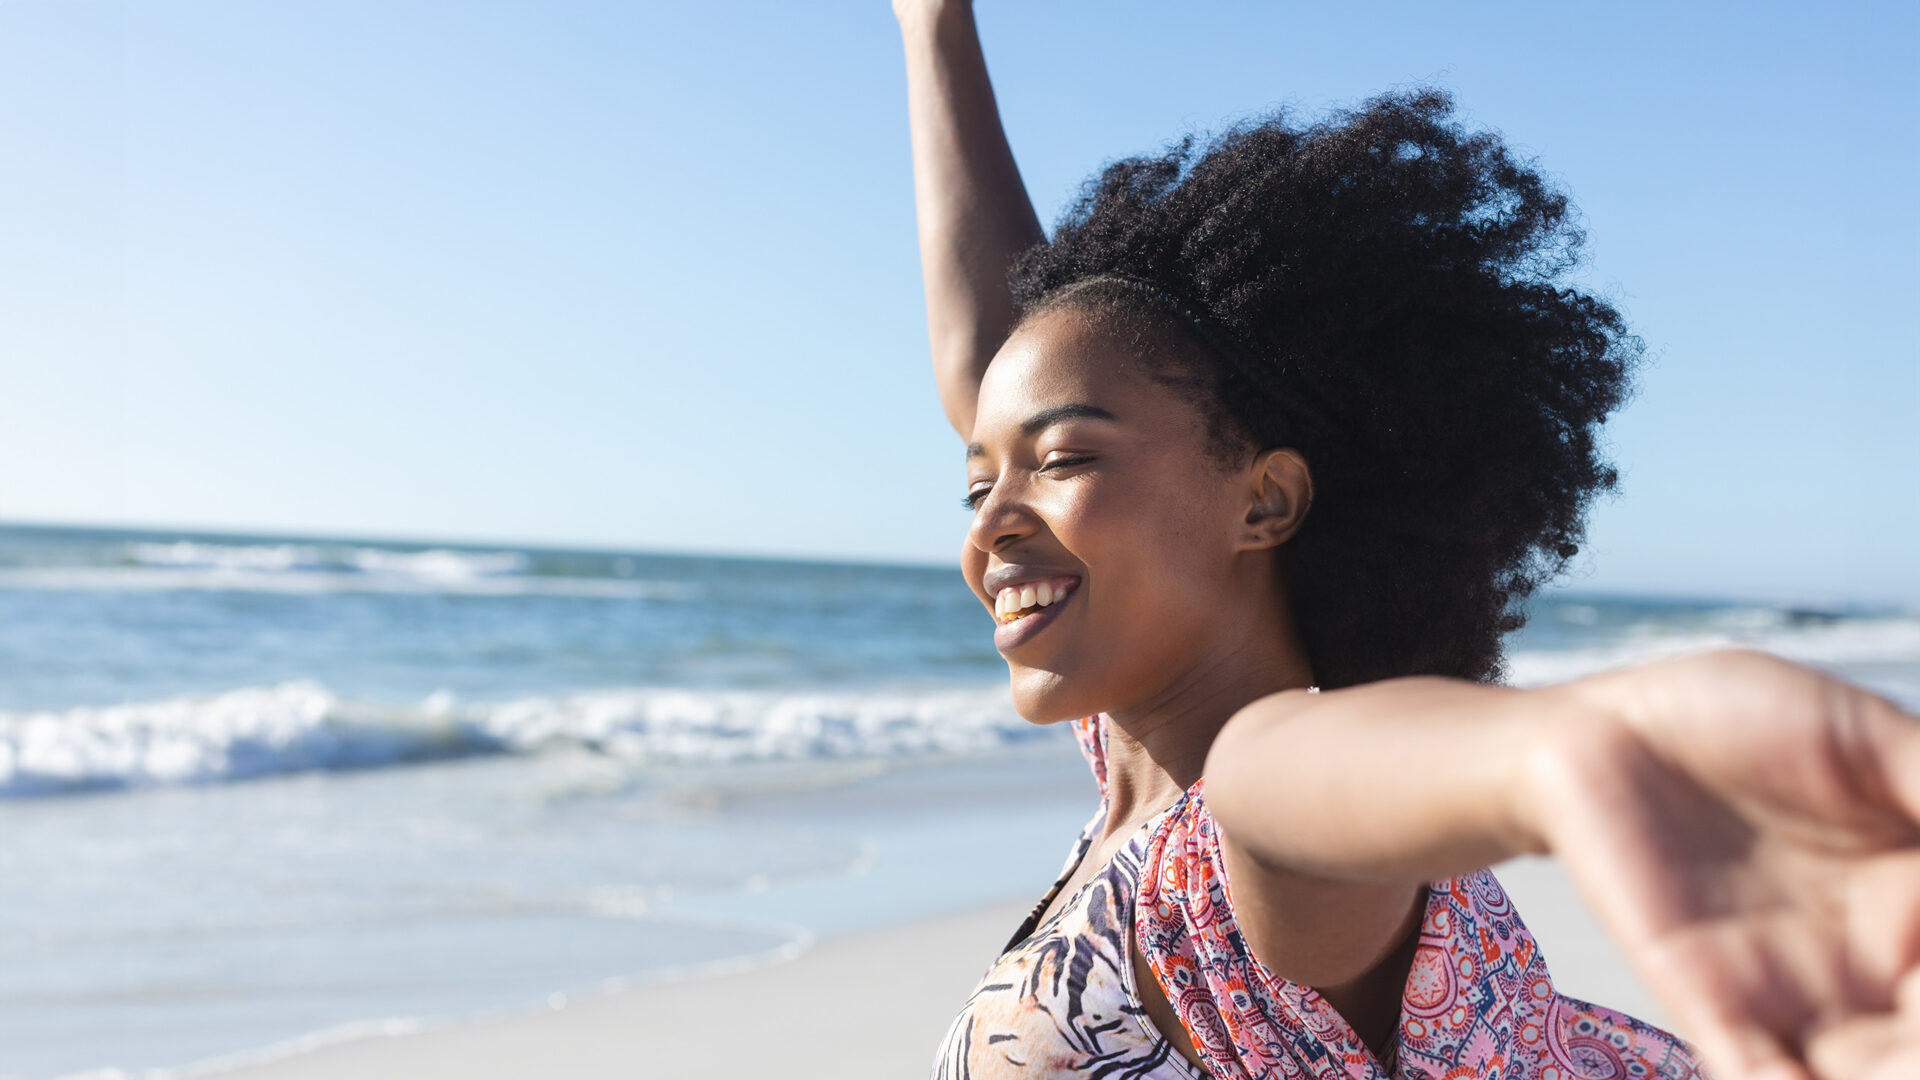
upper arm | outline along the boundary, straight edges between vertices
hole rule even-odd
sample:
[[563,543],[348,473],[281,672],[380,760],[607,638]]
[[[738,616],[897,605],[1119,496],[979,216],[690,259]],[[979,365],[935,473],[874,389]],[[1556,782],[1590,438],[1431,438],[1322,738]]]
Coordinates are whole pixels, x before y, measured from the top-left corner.
[[1221,856],[1232,890],[1235,913],[1249,949],[1278,975],[1319,989],[1342,1010],[1396,1009],[1427,882],[1448,879],[1529,849],[1526,830],[1516,825],[1516,770],[1524,761],[1528,735],[1549,705],[1531,693],[1451,679],[1424,677],[1391,680],[1314,695],[1291,691],[1265,697],[1241,709],[1216,737],[1206,763],[1208,805],[1220,832]]
[[963,342],[942,347],[937,344],[933,350],[935,382],[943,410],[949,422],[963,441],[971,437],[981,383],[993,352]]
[[[1275,835],[1298,835],[1302,829],[1334,834],[1355,815],[1350,807],[1331,815],[1306,786],[1293,784],[1274,763],[1274,732],[1332,695],[1283,694],[1262,701],[1263,713],[1229,724],[1207,759],[1207,802],[1218,832],[1220,855],[1236,923],[1250,953],[1275,975],[1317,989],[1364,1037],[1390,1028],[1398,1014],[1410,952],[1424,910],[1425,884],[1402,876],[1383,880],[1338,875],[1275,858]],[[1368,785],[1365,775],[1354,770],[1344,779],[1364,790]],[[1310,758],[1308,746],[1289,747]]]
[[1335,881],[1265,864],[1233,840],[1231,829],[1221,826],[1221,847],[1236,921],[1252,954],[1279,977],[1319,989],[1333,999],[1340,990],[1362,981],[1392,956],[1416,926],[1425,888],[1414,884]]
[[917,224],[936,382],[948,420],[963,438],[970,436],[981,376],[1016,319],[1007,274],[1020,252],[1045,239],[1006,138],[969,3],[931,3],[898,5],[905,49]]

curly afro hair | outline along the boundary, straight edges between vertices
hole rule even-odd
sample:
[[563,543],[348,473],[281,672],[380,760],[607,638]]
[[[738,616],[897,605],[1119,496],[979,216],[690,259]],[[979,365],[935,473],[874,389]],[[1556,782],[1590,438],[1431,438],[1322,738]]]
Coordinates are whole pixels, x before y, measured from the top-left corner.
[[1238,461],[1249,448],[1295,447],[1311,464],[1317,497],[1306,522],[1282,551],[1295,615],[1319,683],[1330,688],[1419,673],[1492,681],[1503,675],[1501,637],[1524,623],[1523,601],[1576,555],[1590,499],[1617,482],[1596,441],[1599,424],[1623,401],[1643,346],[1612,305],[1569,284],[1583,241],[1566,198],[1492,133],[1468,131],[1454,120],[1451,95],[1429,89],[1385,95],[1312,125],[1295,125],[1283,114],[1198,145],[1189,137],[1161,156],[1120,160],[1090,181],[1049,242],[1022,254],[1010,279],[1022,319],[1068,304],[1123,336],[1198,406],[1217,454]]

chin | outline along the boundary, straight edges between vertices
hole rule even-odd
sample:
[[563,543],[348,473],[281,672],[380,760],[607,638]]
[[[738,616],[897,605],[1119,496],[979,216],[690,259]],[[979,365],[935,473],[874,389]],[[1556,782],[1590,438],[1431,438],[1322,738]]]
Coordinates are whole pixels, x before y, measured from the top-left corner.
[[1108,706],[1085,685],[1060,673],[1039,669],[1010,666],[1010,692],[1016,712],[1029,722],[1041,725],[1073,720],[1104,711]]

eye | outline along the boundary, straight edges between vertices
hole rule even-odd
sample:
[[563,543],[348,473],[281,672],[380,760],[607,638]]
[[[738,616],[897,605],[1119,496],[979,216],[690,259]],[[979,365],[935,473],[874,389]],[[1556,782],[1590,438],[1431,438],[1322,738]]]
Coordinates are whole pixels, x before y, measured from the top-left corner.
[[1051,459],[1044,463],[1038,471],[1043,472],[1058,469],[1075,467],[1092,462],[1094,458],[1089,455],[1063,457]]
[[970,512],[977,512],[979,505],[990,492],[991,486],[983,486],[970,490],[962,499],[962,507]]

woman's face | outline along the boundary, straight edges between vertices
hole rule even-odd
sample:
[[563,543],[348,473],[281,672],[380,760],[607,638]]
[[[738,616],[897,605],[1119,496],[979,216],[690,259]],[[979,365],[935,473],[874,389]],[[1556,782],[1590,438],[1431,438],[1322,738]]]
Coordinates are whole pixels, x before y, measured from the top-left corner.
[[961,558],[968,583],[996,618],[995,644],[1010,666],[1014,705],[1036,723],[1171,703],[1185,687],[1208,677],[1210,664],[1247,643],[1249,627],[1263,620],[1283,620],[1272,551],[1291,529],[1276,530],[1264,512],[1276,494],[1258,455],[1249,451],[1247,467],[1230,466],[1210,452],[1199,411],[1073,309],[1051,311],[1023,324],[996,355],[983,379],[967,463],[968,493],[976,511]]

